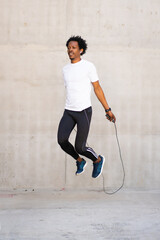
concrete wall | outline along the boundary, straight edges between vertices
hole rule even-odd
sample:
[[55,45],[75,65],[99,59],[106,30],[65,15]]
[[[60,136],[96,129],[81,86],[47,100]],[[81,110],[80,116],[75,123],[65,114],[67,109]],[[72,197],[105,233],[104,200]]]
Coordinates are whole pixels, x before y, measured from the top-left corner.
[[[84,57],[96,65],[100,80],[108,101],[117,118],[117,125],[120,143],[126,171],[125,187],[132,189],[159,189],[160,183],[160,176],[159,172],[160,166],[160,116],[159,112],[160,92],[160,0],[154,0],[32,0],[0,0],[0,189],[48,188],[57,189],[67,188],[76,189],[102,189],[103,183],[102,177],[96,180],[91,178],[92,164],[88,159],[88,166],[84,174],[78,177],[74,176],[75,168],[75,162],[61,150],[56,141],[57,127],[62,114],[65,100],[65,94],[61,71],[62,67],[68,62],[65,45],[66,40],[73,34],[78,34],[87,40],[89,47],[87,53]],[[93,147],[97,153],[101,153],[106,156],[106,164],[104,168],[105,186],[113,189],[119,186],[122,180],[122,172],[115,135],[114,125],[105,120],[104,112],[96,97],[92,93],[93,116],[90,134],[88,141],[89,145]],[[74,141],[75,133],[74,131],[70,141]]]

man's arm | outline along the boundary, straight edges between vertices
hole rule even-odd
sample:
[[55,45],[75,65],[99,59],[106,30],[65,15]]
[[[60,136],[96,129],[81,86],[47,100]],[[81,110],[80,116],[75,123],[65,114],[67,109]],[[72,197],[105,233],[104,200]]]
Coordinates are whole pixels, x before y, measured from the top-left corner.
[[[106,111],[107,110],[109,109],[109,106],[106,99],[103,91],[99,83],[99,81],[95,81],[97,82],[92,82],[92,83],[94,90],[95,93],[97,97]],[[115,120],[114,121],[115,123],[116,119],[114,115],[111,111],[109,111],[106,113],[110,116],[106,118],[111,121]]]

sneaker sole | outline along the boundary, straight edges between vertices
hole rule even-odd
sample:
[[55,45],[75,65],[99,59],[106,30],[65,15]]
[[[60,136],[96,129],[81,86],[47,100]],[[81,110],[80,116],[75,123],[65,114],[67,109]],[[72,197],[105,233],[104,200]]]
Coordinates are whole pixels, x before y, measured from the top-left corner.
[[83,168],[83,171],[80,173],[75,173],[76,176],[80,175],[84,172],[87,165],[87,162],[86,162]]
[[97,177],[95,179],[97,178],[102,174],[103,168],[105,162],[105,158],[102,154],[101,157],[103,157],[103,161],[101,171]]

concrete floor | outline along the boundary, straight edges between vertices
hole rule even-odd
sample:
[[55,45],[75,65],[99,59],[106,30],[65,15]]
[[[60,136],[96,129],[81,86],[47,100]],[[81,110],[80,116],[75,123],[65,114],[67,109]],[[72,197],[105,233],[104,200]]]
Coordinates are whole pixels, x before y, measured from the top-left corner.
[[111,196],[107,195],[103,192],[85,191],[52,191],[42,190],[40,191],[29,191],[25,192],[21,191],[8,192],[4,191],[0,191],[0,240],[53,240],[100,240],[104,239],[115,240],[160,240],[160,192],[153,191],[147,192],[120,190],[121,191]]

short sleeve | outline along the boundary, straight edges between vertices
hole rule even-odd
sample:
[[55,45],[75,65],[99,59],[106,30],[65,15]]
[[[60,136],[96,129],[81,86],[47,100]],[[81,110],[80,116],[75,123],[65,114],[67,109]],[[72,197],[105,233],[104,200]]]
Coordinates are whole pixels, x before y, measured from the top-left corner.
[[91,63],[89,71],[89,77],[91,82],[95,82],[99,80],[99,79],[96,68],[94,65],[94,64]]
[[66,86],[65,75],[64,71],[64,67],[63,67],[62,72],[62,76],[64,83],[65,88]]

